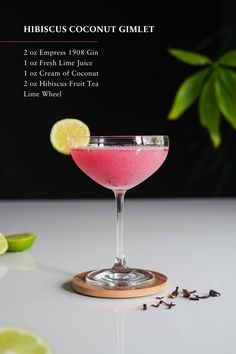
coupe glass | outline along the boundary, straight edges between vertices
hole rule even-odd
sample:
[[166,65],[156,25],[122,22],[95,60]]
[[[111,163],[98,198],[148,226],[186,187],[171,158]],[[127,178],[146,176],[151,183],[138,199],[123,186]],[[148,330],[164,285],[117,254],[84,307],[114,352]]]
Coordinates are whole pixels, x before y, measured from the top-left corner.
[[150,271],[128,267],[124,254],[123,241],[124,209],[124,198],[126,191],[136,186],[145,180],[160,168],[167,156],[169,147],[169,141],[168,136],[110,136],[70,137],[71,156],[79,168],[92,179],[101,185],[113,191],[115,196],[117,219],[116,254],[115,262],[112,268],[92,271],[86,276],[86,281],[96,286],[119,288],[120,287],[135,287],[154,280],[154,275]]

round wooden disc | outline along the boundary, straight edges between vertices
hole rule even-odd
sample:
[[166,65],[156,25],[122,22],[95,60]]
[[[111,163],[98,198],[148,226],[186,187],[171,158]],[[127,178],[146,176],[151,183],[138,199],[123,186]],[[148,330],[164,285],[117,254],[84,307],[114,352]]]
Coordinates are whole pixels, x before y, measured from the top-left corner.
[[150,271],[156,276],[152,282],[148,282],[142,285],[135,287],[129,287],[115,288],[117,289],[111,288],[105,288],[97,286],[94,286],[86,282],[86,275],[91,271],[87,271],[74,276],[72,280],[72,286],[75,291],[81,294],[90,296],[94,297],[111,298],[127,298],[147,296],[157,293],[164,290],[167,286],[167,277],[163,274],[154,271]]

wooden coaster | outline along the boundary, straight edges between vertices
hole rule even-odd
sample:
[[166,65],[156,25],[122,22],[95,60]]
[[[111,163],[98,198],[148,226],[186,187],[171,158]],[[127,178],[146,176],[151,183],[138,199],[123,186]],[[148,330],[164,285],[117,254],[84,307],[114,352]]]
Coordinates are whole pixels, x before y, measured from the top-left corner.
[[138,286],[134,287],[124,287],[116,289],[112,288],[105,288],[97,286],[93,286],[85,281],[86,275],[91,272],[89,271],[78,274],[72,280],[72,286],[75,291],[81,294],[90,296],[94,297],[111,298],[127,298],[147,296],[157,293],[166,289],[167,285],[167,277],[163,274],[153,271],[151,271],[155,277],[152,282],[148,282],[143,285]]

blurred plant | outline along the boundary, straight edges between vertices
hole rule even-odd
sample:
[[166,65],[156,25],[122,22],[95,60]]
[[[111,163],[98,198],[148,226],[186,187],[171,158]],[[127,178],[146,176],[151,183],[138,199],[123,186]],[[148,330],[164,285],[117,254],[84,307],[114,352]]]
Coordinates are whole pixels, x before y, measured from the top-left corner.
[[230,67],[236,67],[236,50],[232,50],[224,54],[218,60],[213,61],[207,56],[194,52],[177,49],[169,49],[169,53],[176,58],[185,63],[194,66],[205,66],[205,68],[192,75],[185,79],[178,89],[172,106],[168,116],[168,120],[177,120],[199,97],[198,108],[200,122],[208,131],[214,147],[218,147],[221,142],[221,138],[220,125],[222,116],[226,119],[231,126],[236,130],[236,74]]

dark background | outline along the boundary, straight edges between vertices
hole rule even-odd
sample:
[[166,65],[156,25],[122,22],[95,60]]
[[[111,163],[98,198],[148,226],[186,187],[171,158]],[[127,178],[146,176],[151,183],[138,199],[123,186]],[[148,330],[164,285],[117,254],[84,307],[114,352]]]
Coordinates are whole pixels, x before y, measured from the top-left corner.
[[[98,62],[102,84],[100,88],[80,88],[67,90],[64,99],[23,99],[23,48],[60,50],[73,47],[68,44],[46,44],[42,45],[0,44],[1,110],[0,149],[0,198],[91,198],[111,196],[111,192],[98,185],[80,172],[70,157],[66,157],[54,151],[49,142],[50,129],[54,122],[65,117],[77,117],[88,124],[93,135],[142,134],[166,134],[170,136],[170,150],[168,158],[162,168],[146,182],[128,192],[129,197],[225,197],[236,196],[236,169],[235,165],[236,141],[236,134],[226,122],[222,122],[223,141],[220,149],[214,149],[211,145],[207,132],[198,122],[196,107],[189,110],[178,121],[169,122],[166,118],[177,88],[184,78],[196,70],[170,57],[167,51],[168,46],[191,50],[197,50],[214,58],[225,51],[236,48],[236,6],[234,1],[219,1],[199,3],[165,1],[154,7],[136,5],[130,10],[125,6],[110,3],[109,7],[96,8],[90,3],[86,9],[81,2],[68,1],[62,5],[57,2],[32,2],[25,1],[19,5],[17,2],[6,5],[2,4],[0,27],[0,40],[100,40],[93,48],[100,50]],[[107,35],[27,35],[23,33],[23,25],[49,25],[47,24],[70,25],[74,24],[107,25],[156,25],[155,34]],[[85,48],[90,46],[77,44],[76,48]]]

